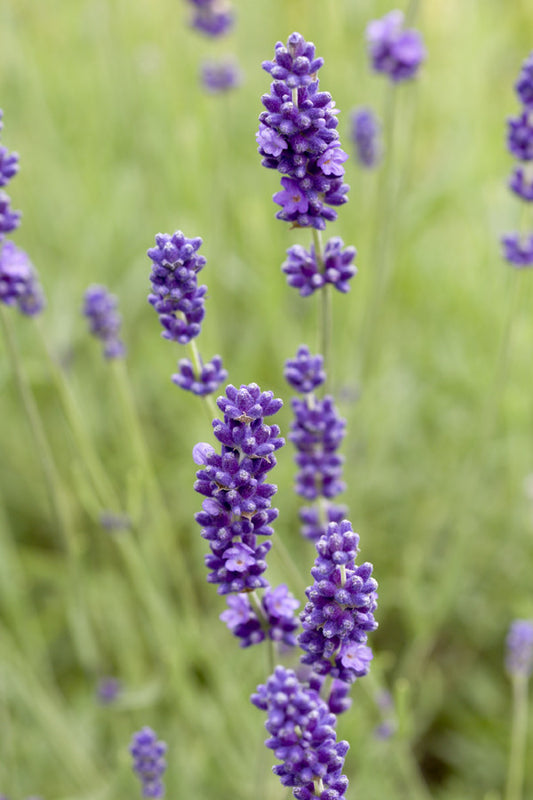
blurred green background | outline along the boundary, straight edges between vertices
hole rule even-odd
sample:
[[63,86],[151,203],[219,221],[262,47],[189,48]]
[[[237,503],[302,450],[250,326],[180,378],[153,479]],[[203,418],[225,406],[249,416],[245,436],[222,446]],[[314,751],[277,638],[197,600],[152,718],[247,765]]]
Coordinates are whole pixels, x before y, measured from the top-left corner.
[[[20,153],[21,171],[8,190],[24,221],[15,238],[38,267],[49,305],[38,325],[7,308],[22,366],[33,390],[57,468],[74,538],[69,557],[49,504],[39,458],[23,411],[4,339],[0,341],[0,788],[13,800],[37,793],[45,798],[127,798],[138,792],[127,748],[133,730],[150,724],[168,744],[167,796],[225,800],[271,800],[288,796],[270,772],[273,755],[263,747],[264,718],[247,700],[268,669],[262,648],[242,650],[217,617],[226,604],[205,581],[204,544],[192,516],[201,504],[193,489],[192,445],[211,436],[201,401],[175,388],[169,379],[185,349],[160,339],[157,317],[146,302],[150,266],[145,254],[158,230],[203,237],[209,300],[199,346],[204,358],[221,353],[233,384],[256,382],[286,400],[278,421],[286,436],[292,416],[282,363],[304,342],[316,348],[318,304],[288,288],[280,269],[287,246],[310,241],[309,231],[292,231],[274,218],[278,175],[261,167],[255,141],[261,94],[268,91],[269,77],[259,66],[294,29],[313,41],[326,61],[319,78],[342,112],[338,131],[349,150],[349,110],[368,104],[381,114],[389,97],[384,79],[368,70],[364,39],[365,24],[392,8],[380,0],[236,0],[237,26],[223,41],[208,41],[189,28],[187,3],[176,0],[1,0],[0,105],[4,111],[3,145]],[[500,798],[505,779],[510,725],[510,686],[503,669],[504,640],[511,619],[532,616],[533,537],[531,360],[533,276],[513,271],[500,260],[499,235],[520,225],[521,205],[505,188],[512,161],[505,150],[505,117],[519,110],[512,86],[533,44],[533,7],[525,0],[421,0],[415,22],[426,42],[429,57],[416,84],[398,87],[391,180],[393,202],[384,205],[378,193],[379,174],[360,171],[354,157],[346,165],[351,198],[327,232],[357,246],[359,272],[348,295],[334,296],[334,390],[349,427],[343,448],[350,520],[361,535],[362,559],[373,561],[380,597],[372,676],[354,685],[352,710],[338,721],[339,736],[352,744],[346,763],[351,799]],[[277,534],[293,558],[274,546],[269,558],[269,581],[284,581],[302,599],[315,551],[299,534],[291,444],[281,451],[272,480],[279,485]],[[99,344],[89,338],[80,311],[84,290],[91,282],[104,283],[121,298],[129,380],[101,358]],[[206,96],[198,81],[202,59],[235,53],[245,76],[244,85],[228,96]],[[389,281],[370,329],[363,327],[373,284],[375,240],[389,230]],[[385,741],[373,734],[383,718],[374,698],[385,687],[395,695],[399,731]],[[116,675],[125,687],[117,702],[106,708],[94,700],[97,680]],[[135,521],[134,530],[109,533],[99,522],[102,510],[127,511]],[[106,465],[99,490],[90,467],[95,455]],[[525,797],[533,795],[533,761],[530,747]],[[134,403],[147,446],[144,450],[130,402]],[[359,369],[363,346],[370,355],[363,376]]]

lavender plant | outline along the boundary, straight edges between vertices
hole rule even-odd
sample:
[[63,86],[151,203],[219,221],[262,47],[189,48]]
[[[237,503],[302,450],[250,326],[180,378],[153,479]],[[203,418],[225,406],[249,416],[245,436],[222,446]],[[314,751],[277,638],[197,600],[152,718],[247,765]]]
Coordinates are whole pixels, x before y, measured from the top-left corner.
[[373,112],[370,108],[357,108],[352,112],[351,119],[352,140],[355,146],[358,160],[361,166],[370,169],[375,167],[379,163],[381,156],[381,145],[379,140],[380,130],[379,122]]
[[95,337],[101,340],[104,346],[104,356],[109,359],[120,358],[125,355],[125,347],[120,337],[121,317],[117,310],[118,300],[102,285],[92,285],[85,291],[83,313],[88,319],[90,331]]
[[130,752],[133,757],[133,769],[141,781],[142,793],[143,797],[156,798],[164,797],[164,788],[162,777],[166,767],[164,756],[167,748],[164,742],[158,741],[156,733],[150,727],[146,727],[134,734],[130,747]]

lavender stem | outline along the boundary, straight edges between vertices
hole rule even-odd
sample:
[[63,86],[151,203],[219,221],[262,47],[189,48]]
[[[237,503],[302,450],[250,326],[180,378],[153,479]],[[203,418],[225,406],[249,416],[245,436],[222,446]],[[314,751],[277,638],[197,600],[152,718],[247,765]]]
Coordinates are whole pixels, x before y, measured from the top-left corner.
[[508,770],[505,800],[521,800],[523,795],[524,767],[527,736],[528,706],[528,673],[518,672],[512,675],[513,703],[513,708],[510,757]]

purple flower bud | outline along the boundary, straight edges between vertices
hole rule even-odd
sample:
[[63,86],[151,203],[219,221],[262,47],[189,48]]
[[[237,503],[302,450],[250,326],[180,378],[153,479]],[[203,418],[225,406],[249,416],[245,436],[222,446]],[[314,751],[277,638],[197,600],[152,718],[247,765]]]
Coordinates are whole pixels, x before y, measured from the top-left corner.
[[508,673],[512,676],[530,676],[533,670],[533,620],[515,620],[511,625],[507,637],[506,644],[507,648],[506,653],[506,666]]
[[509,188],[523,200],[527,202],[533,202],[533,176],[531,173],[531,168],[528,169],[521,166],[515,168],[509,181]]
[[191,23],[194,28],[203,33],[209,36],[216,37],[226,34],[233,25],[234,21],[234,13],[230,3],[225,0],[189,0],[195,8],[194,16]]
[[523,236],[517,233],[504,235],[501,240],[503,248],[503,256],[513,267],[521,268],[533,266],[533,235]]
[[533,161],[533,112],[525,111],[516,117],[510,117],[507,121],[508,125],[507,142],[508,148],[511,154],[520,161]]
[[88,318],[90,331],[93,335],[101,340],[104,345],[104,356],[109,359],[123,357],[125,353],[125,347],[119,337],[121,325],[121,317],[117,310],[118,299],[108,291],[106,287],[99,285],[92,285],[87,290],[84,297],[83,313]]
[[194,367],[192,363],[189,359],[182,359],[178,362],[179,372],[172,375],[172,381],[183,389],[189,391],[198,396],[205,396],[216,391],[227,377],[227,371],[223,368],[221,356],[215,355],[211,361],[201,365],[200,373],[197,375]]
[[300,604],[288,590],[286,585],[281,585],[273,589],[268,588],[265,592],[261,601],[261,612],[259,616],[250,602],[248,593],[244,594],[230,595],[227,599],[228,609],[220,615],[220,619],[225,622],[232,633],[239,638],[241,647],[246,647],[259,643],[264,640],[267,636],[274,641],[283,643],[287,646],[296,646],[296,639],[294,634],[300,625],[293,613]]
[[164,794],[164,788],[162,780],[162,776],[166,768],[166,763],[164,757],[167,748],[165,743],[157,740],[157,736],[151,728],[147,726],[133,735],[132,741],[129,749],[133,759],[133,769],[141,781],[143,796],[151,798],[162,798]]
[[356,147],[358,161],[363,166],[367,168],[372,168],[376,166],[380,159],[380,148],[378,142],[379,128],[379,124],[371,109],[365,108],[361,108],[353,111],[351,116],[352,124],[352,139]]
[[327,241],[324,250],[322,264],[318,261],[313,244],[309,251],[300,245],[292,246],[287,252],[287,258],[282,267],[282,271],[288,276],[287,281],[289,285],[298,289],[301,296],[308,296],[328,283],[332,284],[338,291],[345,293],[349,291],[349,281],[358,272],[353,263],[357,251],[353,246],[343,249],[344,243],[338,236]]
[[17,305],[20,312],[26,315],[33,316],[41,312],[45,304],[43,292],[37,277],[36,272],[27,255],[24,251],[18,248],[10,241],[6,241],[0,248],[0,301],[10,306]]
[[525,108],[528,110],[533,110],[533,53],[531,53],[523,63],[521,71],[516,83],[515,84],[515,88],[518,95]]
[[313,391],[325,382],[326,376],[323,367],[323,357],[321,354],[313,356],[306,345],[300,346],[294,359],[288,359],[285,363],[284,377],[292,388],[301,393],[306,394]]
[[415,77],[421,64],[426,57],[426,53],[421,36],[416,30],[403,30],[404,16],[401,11],[396,10],[389,13],[382,18],[369,23],[366,30],[369,53],[373,69],[378,72],[388,75],[389,79],[394,82],[401,82]]
[[17,152],[9,153],[6,147],[0,146],[0,187],[6,185],[17,173],[19,169],[18,161],[19,159]]
[[5,234],[10,233],[17,229],[20,225],[21,211],[12,211],[10,204],[10,199],[8,195],[3,192],[0,192],[0,244],[3,240]]
[[215,453],[214,449],[210,444],[201,442],[195,445],[192,452],[194,462],[198,465],[203,465],[207,464],[209,456]]

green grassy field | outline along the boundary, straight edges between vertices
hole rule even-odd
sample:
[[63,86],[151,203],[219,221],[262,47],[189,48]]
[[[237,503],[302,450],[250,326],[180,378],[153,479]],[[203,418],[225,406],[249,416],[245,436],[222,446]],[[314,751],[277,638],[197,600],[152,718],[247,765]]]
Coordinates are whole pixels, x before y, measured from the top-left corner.
[[[186,3],[175,0],[4,0],[0,5],[0,106],[4,111],[3,145],[20,153],[21,170],[8,191],[25,216],[14,241],[30,253],[49,299],[46,313],[35,322],[4,308],[20,366],[34,395],[57,470],[63,531],[48,497],[41,461],[25,415],[5,337],[0,344],[0,789],[12,800],[38,794],[46,800],[132,798],[138,791],[127,748],[133,731],[150,724],[168,744],[167,797],[225,800],[273,800],[289,796],[269,770],[274,758],[264,747],[263,716],[247,700],[269,669],[262,647],[242,650],[218,618],[226,603],[205,580],[205,543],[192,516],[202,502],[193,489],[192,446],[212,434],[202,403],[169,381],[183,349],[160,338],[157,317],[146,301],[150,266],[145,254],[158,230],[203,237],[209,298],[199,346],[205,358],[221,353],[233,384],[256,382],[285,400],[279,423],[285,436],[291,423],[290,392],[283,378],[283,363],[304,342],[317,348],[318,301],[287,288],[280,266],[291,243],[310,244],[309,231],[293,231],[274,218],[278,175],[261,167],[254,134],[269,76],[259,66],[294,29],[313,41],[326,62],[319,79],[341,110],[339,132],[349,150],[349,111],[369,103],[380,113],[390,98],[385,81],[368,68],[363,32],[368,21],[391,9],[383,0],[235,0],[239,21],[229,38],[207,42],[188,27]],[[522,225],[520,204],[505,188],[512,161],[505,148],[505,118],[519,110],[512,85],[533,44],[533,9],[527,0],[420,0],[416,23],[425,38],[429,56],[416,83],[399,86],[386,204],[383,172],[362,172],[353,157],[346,164],[351,199],[327,231],[358,247],[358,272],[349,294],[333,297],[333,387],[347,426],[344,501],[380,587],[372,673],[353,687],[353,708],[338,721],[339,737],[350,740],[348,799],[495,800],[503,797],[509,746],[511,691],[503,666],[504,640],[512,619],[533,617],[533,539],[531,362],[533,275],[512,270],[501,260],[499,236]],[[302,600],[315,550],[299,534],[292,445],[279,452],[276,535],[291,555],[275,544],[269,558],[269,582],[285,581]],[[126,372],[103,360],[80,312],[84,290],[91,283],[104,283],[119,296],[128,351]],[[207,96],[198,84],[201,59],[234,52],[246,77],[242,87],[228,96]],[[384,742],[373,735],[382,718],[374,697],[386,687],[395,697],[399,729]],[[372,318],[367,314],[375,286],[374,249],[386,230],[389,256],[385,290]],[[119,677],[125,689],[108,708],[95,701],[96,682],[104,674]],[[99,522],[103,510],[129,513],[133,530],[110,533]],[[533,796],[533,760],[529,746],[524,798]]]

